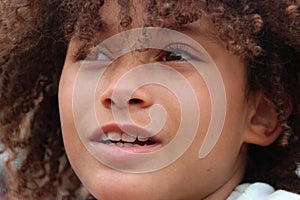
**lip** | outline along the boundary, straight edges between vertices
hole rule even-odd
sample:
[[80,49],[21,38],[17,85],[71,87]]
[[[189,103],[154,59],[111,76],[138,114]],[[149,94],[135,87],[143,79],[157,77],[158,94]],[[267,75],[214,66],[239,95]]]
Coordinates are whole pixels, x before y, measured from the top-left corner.
[[98,141],[102,134],[113,131],[123,132],[131,134],[135,136],[151,138],[154,142],[159,142],[156,136],[155,137],[156,133],[152,133],[141,127],[136,126],[131,124],[120,125],[113,123],[114,124],[109,124],[101,126],[100,129],[99,129],[95,131],[94,132],[90,138],[91,141]]
[[[113,123],[114,124],[107,124],[100,127],[99,129],[95,131],[89,139],[89,143],[91,148],[90,150],[96,155],[103,157],[103,155],[106,159],[113,160],[125,160],[133,158],[136,156],[153,152],[157,150],[162,146],[161,143],[154,134],[141,127],[130,124],[125,125],[121,125]],[[102,135],[108,132],[113,132],[113,131],[129,133],[135,136],[152,138],[150,139],[155,143],[151,145],[140,146],[134,147],[125,147],[111,146],[103,143],[98,140]]]

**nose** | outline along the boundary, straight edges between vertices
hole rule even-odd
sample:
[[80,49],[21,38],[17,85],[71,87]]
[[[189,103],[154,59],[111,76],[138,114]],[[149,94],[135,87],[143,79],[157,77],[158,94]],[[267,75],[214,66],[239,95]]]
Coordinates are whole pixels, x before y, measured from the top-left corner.
[[101,102],[104,107],[108,108],[114,106],[119,108],[134,107],[145,108],[153,105],[154,101],[154,93],[149,89],[152,87],[146,84],[145,80],[150,73],[149,68],[145,71],[144,67],[139,67],[139,65],[144,64],[144,60],[149,59],[146,53],[144,54],[137,52],[132,52],[122,56],[116,60],[111,65],[109,70],[104,74],[105,78],[104,85],[104,92],[100,93],[101,97]]
[[102,93],[101,98],[101,102],[104,107],[109,108],[112,106],[115,106],[119,108],[136,107],[141,108],[145,108],[149,107],[154,104],[153,103],[153,97],[150,92],[146,87],[147,86],[141,87],[137,87],[135,84],[129,83],[119,86],[115,86],[117,85],[112,84]]

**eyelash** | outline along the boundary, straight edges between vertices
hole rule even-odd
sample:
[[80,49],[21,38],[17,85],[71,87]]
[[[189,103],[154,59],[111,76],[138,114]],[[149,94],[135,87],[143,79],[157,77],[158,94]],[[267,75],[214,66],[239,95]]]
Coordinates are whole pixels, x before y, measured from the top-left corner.
[[[199,59],[196,55],[191,48],[184,44],[179,43],[175,43],[168,46],[157,56],[157,60],[165,62],[172,61],[182,61],[195,60],[199,60]],[[168,60],[164,57],[168,55],[169,54],[175,54],[172,56],[178,57],[182,57],[178,59],[176,58],[173,60]]]
[[87,61],[111,61],[112,59],[107,54],[100,50],[94,50],[89,53],[87,55],[85,59]]
[[[184,44],[179,43],[175,43],[169,45],[162,50],[155,58],[155,60],[164,62],[168,62],[173,61],[171,62],[182,61],[195,60],[199,60],[199,56],[196,56],[196,53],[192,51],[194,50],[188,46]],[[110,56],[109,56],[101,50],[93,50],[90,52],[85,54],[86,56],[84,60],[89,61],[110,61],[112,60]],[[165,57],[169,55],[169,54],[173,54],[173,56],[177,57],[177,58],[169,60]]]

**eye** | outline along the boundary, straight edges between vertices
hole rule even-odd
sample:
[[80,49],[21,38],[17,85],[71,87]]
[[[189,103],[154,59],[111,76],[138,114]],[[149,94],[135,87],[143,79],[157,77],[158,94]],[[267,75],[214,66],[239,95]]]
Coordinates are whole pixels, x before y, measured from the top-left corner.
[[89,53],[86,57],[85,60],[88,61],[110,61],[113,59],[111,59],[109,55],[108,57],[108,53],[102,50],[96,49],[95,49]]
[[103,53],[98,53],[97,58],[96,60],[101,61],[110,61],[111,59]]
[[180,52],[173,51],[169,52],[171,51],[166,51],[162,53],[164,54],[162,55],[161,56],[161,61],[181,61],[188,60],[188,55],[186,55]]
[[182,61],[195,60],[199,60],[199,58],[197,58],[196,54],[193,49],[183,44],[172,44],[168,46],[162,51],[158,54],[157,59],[159,61],[167,62],[170,61]]

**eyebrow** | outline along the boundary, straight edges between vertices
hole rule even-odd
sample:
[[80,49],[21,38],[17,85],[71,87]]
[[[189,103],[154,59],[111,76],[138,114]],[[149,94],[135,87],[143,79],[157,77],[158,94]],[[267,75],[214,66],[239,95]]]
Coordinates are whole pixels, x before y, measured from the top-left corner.
[[[187,35],[192,37],[205,39],[209,41],[218,45],[219,45],[221,41],[216,35],[213,30],[214,29],[209,27],[213,25],[209,25],[209,23],[208,23],[201,21],[198,20],[191,23],[183,24],[184,25],[179,25],[175,22],[166,23],[164,28],[165,28],[180,32]],[[108,23],[104,21],[103,21],[101,26],[95,35],[93,39],[95,43],[99,43],[101,40],[106,39],[106,36],[110,36],[122,32],[122,30],[120,30],[116,32],[110,27],[114,27],[114,24]],[[129,30],[124,28],[123,32],[124,31]]]
[[[199,21],[195,21],[195,22],[190,23],[179,26],[178,25],[176,26],[172,25],[169,27],[167,27],[167,28],[184,33],[188,35],[197,36],[207,39],[214,43],[218,44],[221,40],[217,37],[215,32],[214,31],[213,26],[208,24],[208,23],[203,25],[203,26],[199,25]],[[209,27],[212,26],[211,28]]]

